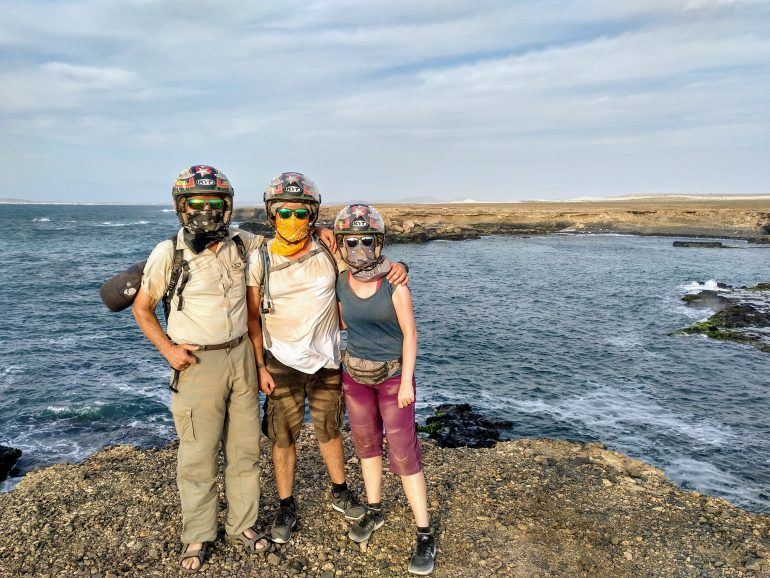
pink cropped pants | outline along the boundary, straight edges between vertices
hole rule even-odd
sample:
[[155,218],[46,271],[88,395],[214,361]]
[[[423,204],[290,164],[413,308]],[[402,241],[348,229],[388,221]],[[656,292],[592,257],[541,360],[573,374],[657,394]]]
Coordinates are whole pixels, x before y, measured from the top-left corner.
[[383,426],[387,437],[389,471],[402,476],[415,474],[421,471],[421,454],[416,429],[414,403],[402,408],[398,408],[398,393],[401,382],[401,375],[395,376],[380,384],[374,385],[365,385],[357,382],[343,370],[342,383],[353,440],[357,455],[361,460],[374,457],[382,456],[383,444]]

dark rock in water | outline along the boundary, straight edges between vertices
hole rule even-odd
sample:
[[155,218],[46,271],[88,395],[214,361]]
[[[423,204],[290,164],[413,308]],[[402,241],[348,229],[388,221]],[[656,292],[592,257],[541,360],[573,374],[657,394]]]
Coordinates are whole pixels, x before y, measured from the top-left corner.
[[764,352],[770,353],[770,298],[767,294],[770,290],[770,283],[760,283],[754,286],[736,289],[724,284],[717,284],[724,292],[705,290],[693,295],[685,295],[682,299],[686,302],[688,307],[711,309],[716,312],[709,319],[673,333],[686,334],[701,334],[713,339],[751,345]]
[[721,295],[717,292],[712,290],[703,290],[696,294],[689,294],[682,297],[682,301],[684,301],[688,307],[699,309],[710,309],[716,312],[721,311],[731,306],[733,302],[728,298]]
[[674,241],[673,244],[674,247],[691,248],[726,248],[721,242],[679,241]]
[[742,303],[738,303],[727,308],[711,317],[707,322],[711,325],[720,328],[730,329],[741,328],[761,328],[770,327],[770,312],[766,311],[761,311],[751,304]]
[[21,456],[22,455],[22,451],[18,449],[0,445],[0,481],[4,481],[12,470],[14,465]]
[[425,426],[419,426],[419,431],[429,434],[429,438],[435,440],[440,447],[454,448],[459,447],[485,448],[494,446],[500,439],[500,429],[511,427],[511,422],[500,420],[493,420],[486,418],[475,412],[468,403],[462,404],[442,404],[434,409],[434,416],[427,418]]

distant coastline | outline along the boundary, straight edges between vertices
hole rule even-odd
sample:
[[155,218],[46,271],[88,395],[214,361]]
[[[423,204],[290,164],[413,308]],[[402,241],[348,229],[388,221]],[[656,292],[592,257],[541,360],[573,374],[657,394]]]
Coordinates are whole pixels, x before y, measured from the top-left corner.
[[[501,203],[387,204],[376,205],[385,218],[390,243],[425,242],[435,240],[465,240],[490,235],[539,235],[557,233],[625,234],[647,236],[722,238],[739,239],[762,243],[770,242],[770,196],[714,197],[662,196],[617,199],[558,201],[525,201]],[[244,230],[267,235],[272,232],[266,221],[263,207],[236,208],[233,218]],[[341,206],[332,204],[321,207],[319,223],[330,227]]]

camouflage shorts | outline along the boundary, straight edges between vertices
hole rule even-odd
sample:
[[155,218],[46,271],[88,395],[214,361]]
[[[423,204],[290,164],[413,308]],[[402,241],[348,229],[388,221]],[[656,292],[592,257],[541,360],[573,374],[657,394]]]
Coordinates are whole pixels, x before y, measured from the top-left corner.
[[318,440],[323,443],[339,437],[345,410],[341,381],[341,370],[322,368],[314,374],[307,374],[287,366],[270,355],[266,355],[266,367],[274,379],[276,388],[265,400],[262,424],[262,432],[281,447],[288,447],[294,444],[299,436],[305,412],[305,398],[309,403],[311,416]]

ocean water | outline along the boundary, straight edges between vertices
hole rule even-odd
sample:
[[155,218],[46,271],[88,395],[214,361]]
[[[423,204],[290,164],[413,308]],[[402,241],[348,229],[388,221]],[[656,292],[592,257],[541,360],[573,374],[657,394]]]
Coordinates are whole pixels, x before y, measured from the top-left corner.
[[[707,312],[686,309],[679,298],[700,281],[717,280],[739,285],[770,280],[770,251],[733,241],[736,250],[674,249],[670,238],[606,235],[535,237],[489,237],[474,241],[395,246],[385,252],[410,263],[419,337],[417,413],[424,418],[435,403],[467,402],[484,412],[514,422],[507,437],[547,437],[604,441],[608,446],[661,467],[679,485],[726,498],[754,511],[770,512],[770,356],[747,346],[714,342],[700,336],[668,336],[669,332],[706,317]],[[83,458],[106,444],[160,445],[173,438],[165,362],[139,332],[129,312],[109,313],[97,294],[101,281],[147,255],[154,245],[176,231],[176,216],[163,207],[0,205],[0,237],[5,251],[0,262],[0,299],[4,315],[0,330],[0,443],[23,449],[22,469]]]

